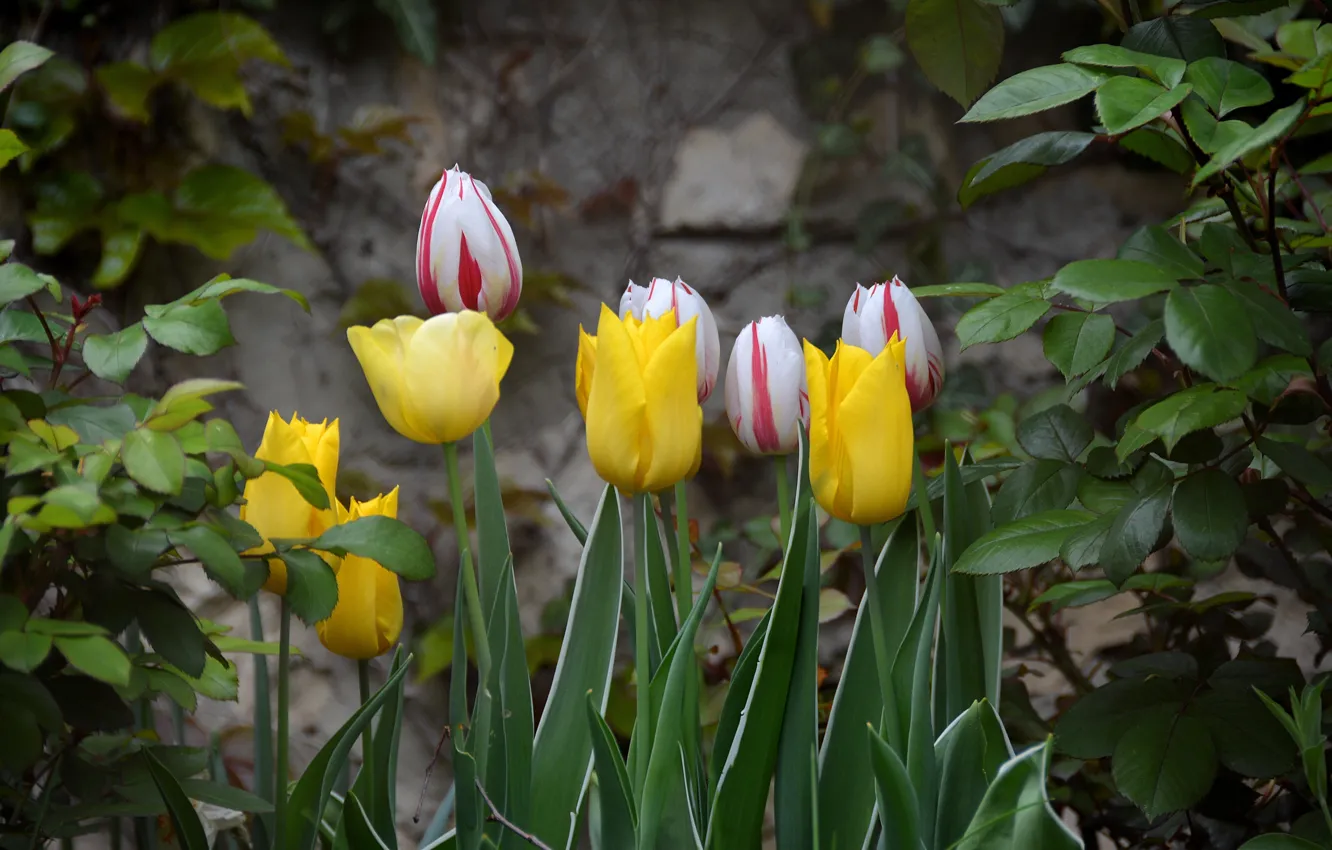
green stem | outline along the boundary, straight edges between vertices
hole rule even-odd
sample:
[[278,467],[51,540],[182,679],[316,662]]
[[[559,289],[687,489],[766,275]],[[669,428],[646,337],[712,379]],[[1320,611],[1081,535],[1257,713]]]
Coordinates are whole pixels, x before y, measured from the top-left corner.
[[690,536],[687,501],[687,482],[681,481],[674,485],[676,516],[676,545],[678,553],[676,568],[677,602],[679,622],[682,627],[692,607],[693,600],[692,579],[692,551]]
[[651,677],[649,639],[649,616],[646,540],[646,511],[650,509],[647,494],[636,494],[634,499],[635,571],[635,663],[637,724],[633,742],[636,748],[634,786],[636,798],[642,803],[650,752],[652,724],[650,691]]
[[935,547],[935,526],[931,503],[928,494],[928,480],[925,475],[919,452],[913,450],[914,476],[917,483],[918,503],[918,513],[923,534],[925,538],[928,552],[933,559]]
[[457,538],[462,570],[466,612],[473,638],[473,646],[477,662],[480,687],[488,688],[491,657],[476,573],[472,557],[461,484],[456,443],[444,444],[455,533]]
[[888,656],[885,626],[880,601],[877,576],[875,570],[875,554],[872,543],[871,525],[859,525],[862,559],[865,582],[865,593],[868,599],[872,639],[884,713],[889,720],[886,724],[889,744],[904,756],[903,743],[898,740],[899,732],[896,716],[896,703],[891,675],[892,663]]
[[[375,805],[374,770],[374,755],[372,729],[372,724],[367,723],[362,733],[362,769],[366,778],[366,793],[367,803],[371,806]],[[360,701],[362,705],[368,703],[372,692],[370,682],[370,662],[366,660],[357,660]]]
[[776,473],[777,495],[779,510],[779,523],[781,538],[781,548],[784,553],[789,542],[792,517],[792,509],[787,455],[775,455],[773,460]]
[[[273,735],[267,657],[256,654],[254,658],[254,677],[255,699],[253,724],[254,744],[254,762],[256,789],[259,796],[270,803],[274,802],[273,781]],[[265,638],[258,593],[248,600],[252,640],[262,642]]]
[[273,844],[274,850],[284,847],[288,801],[287,796],[287,781],[289,774],[289,727],[291,606],[285,594],[281,599],[278,668],[276,766],[274,781],[274,827]]

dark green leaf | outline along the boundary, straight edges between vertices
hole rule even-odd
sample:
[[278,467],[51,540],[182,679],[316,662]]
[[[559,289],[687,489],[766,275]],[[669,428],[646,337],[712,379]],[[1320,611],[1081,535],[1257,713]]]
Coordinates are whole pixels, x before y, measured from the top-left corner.
[[1014,338],[1029,328],[1052,307],[1049,302],[1026,289],[1016,289],[977,305],[967,312],[956,325],[956,334],[963,349],[978,343],[1003,341]]
[[983,181],[977,180],[976,175],[987,166],[988,159],[973,164],[964,177],[957,195],[958,202],[965,210],[981,198],[1028,183],[1044,174],[1048,170],[1045,166],[1016,162],[1003,167]]
[[166,805],[178,842],[183,850],[209,850],[210,845],[198,815],[176,778],[153,753],[153,748],[147,748],[142,753],[153,782]]
[[1091,442],[1094,436],[1091,428],[1082,417],[1065,404],[1057,404],[1022,420],[1017,430],[1017,438],[1023,449],[1034,457],[1059,461],[1074,462]]
[[1074,530],[1062,543],[1059,550],[1060,558],[1072,569],[1076,570],[1097,563],[1114,521],[1114,515],[1104,515]]
[[1200,99],[1190,98],[1183,102],[1181,110],[1185,128],[1188,133],[1205,153],[1212,154],[1252,134],[1252,128],[1243,121],[1236,120],[1218,121]]
[[1210,734],[1202,722],[1187,714],[1181,714],[1167,706],[1142,713],[1135,724],[1124,733],[1116,747],[1113,758],[1113,773],[1117,789],[1145,811],[1149,818],[1190,807],[1201,799],[1211,787],[1217,768],[1216,751]]
[[309,625],[328,618],[332,613],[338,598],[337,580],[331,568],[319,555],[307,550],[288,550],[278,552],[286,567],[287,583],[286,598],[294,614]]
[[1183,363],[1215,380],[1224,381],[1237,378],[1253,365],[1257,352],[1257,344],[1248,310],[1229,292],[1216,284],[1205,284],[1200,286],[1174,289],[1167,299],[1164,319],[1168,343]]
[[1252,839],[1241,845],[1240,850],[1322,850],[1323,845],[1293,835],[1274,833]]
[[1169,90],[1146,79],[1126,76],[1116,76],[1102,84],[1097,90],[1095,100],[1097,113],[1107,132],[1116,135],[1128,132],[1158,118],[1181,102],[1192,91],[1189,85],[1181,85]]
[[1217,469],[1205,469],[1182,480],[1177,487],[1173,499],[1173,518],[1175,530],[1181,544],[1194,557],[1203,560],[1220,560],[1229,557],[1243,541],[1248,524],[1248,515],[1242,492],[1234,479]]
[[137,421],[133,411],[124,402],[105,407],[99,407],[84,403],[76,403],[65,407],[55,408],[49,411],[46,418],[48,423],[55,426],[65,426],[74,429],[79,435],[81,440],[87,443],[101,443],[107,440],[123,438],[135,426]]
[[955,572],[974,574],[992,574],[1009,572],[1040,565],[1056,558],[1062,543],[1072,531],[1092,520],[1094,516],[1088,512],[1075,510],[1051,510],[1000,526],[985,535],[963,552],[953,568]]
[[1067,508],[1075,497],[1081,472],[1077,466],[1054,460],[1040,460],[1023,465],[1005,481],[995,499],[992,512],[996,525],[1001,525],[1041,512]]
[[1221,117],[1236,109],[1264,104],[1273,99],[1273,91],[1263,76],[1242,64],[1223,58],[1212,56],[1192,62],[1188,67],[1185,77],[1214,113]]
[[1047,604],[1051,613],[1070,607],[1078,607],[1093,604],[1116,595],[1122,592],[1107,580],[1101,579],[1067,581],[1050,587],[1030,603],[1029,611]]
[[90,335],[85,338],[82,352],[85,364],[97,377],[116,383],[124,383],[147,349],[148,340],[142,324],[136,323],[116,332],[106,335]]
[[225,312],[217,301],[207,301],[196,305],[170,305],[157,316],[150,315],[144,318],[143,327],[152,338],[163,345],[188,354],[199,355],[209,355],[235,343]]
[[1214,384],[1199,384],[1169,396],[1164,400],[1146,409],[1133,420],[1133,426],[1155,437],[1160,437],[1169,451],[1186,435],[1201,429],[1214,427],[1238,418],[1245,411],[1247,400],[1242,392],[1221,388]]
[[1153,320],[1138,331],[1126,342],[1112,354],[1108,361],[1104,379],[1109,388],[1115,388],[1122,377],[1139,366],[1165,334],[1164,323],[1160,320]]
[[1137,230],[1123,243],[1117,255],[1118,259],[1145,262],[1156,266],[1178,280],[1202,278],[1204,269],[1203,262],[1192,250],[1182,243],[1170,232],[1157,225],[1150,225]]
[[130,432],[125,436],[121,451],[121,458],[129,475],[142,486],[156,492],[168,494],[179,494],[183,485],[185,466],[185,457],[179,445],[171,434],[140,428]]
[[1096,138],[1095,134],[1069,131],[1053,131],[1034,135],[1006,147],[986,158],[980,170],[973,175],[966,185],[975,186],[982,183],[1006,167],[1018,163],[1041,166],[1052,166],[1067,163],[1083,152]]
[[210,576],[234,596],[243,599],[253,595],[266,577],[262,570],[249,570],[231,544],[215,530],[205,525],[193,525],[172,531],[170,535],[172,545],[187,547],[202,563]]
[[1171,490],[1170,486],[1160,486],[1119,510],[1100,553],[1100,564],[1109,579],[1121,587],[1128,577],[1157,546],[1170,502]]
[[985,90],[999,69],[1004,39],[1003,19],[998,9],[973,0],[910,0],[906,12],[906,34],[908,46],[928,79],[941,90],[964,107],[970,106]]
[[1270,459],[1287,474],[1304,484],[1322,489],[1332,488],[1332,470],[1326,463],[1303,446],[1295,443],[1275,440],[1267,437],[1258,437],[1257,447],[1261,453]]
[[375,6],[392,20],[398,32],[399,41],[409,52],[429,65],[434,65],[437,49],[437,25],[435,4],[429,0],[375,0]]
[[1131,50],[1193,62],[1208,56],[1224,56],[1226,52],[1225,42],[1210,21],[1184,16],[1168,16],[1145,21],[1134,25],[1124,37],[1122,46]]
[[1133,678],[1144,679],[1155,677],[1193,682],[1197,680],[1199,672],[1197,659],[1185,652],[1173,651],[1162,651],[1149,653],[1129,658],[1112,665],[1110,671],[1111,675],[1120,678]]
[[204,673],[205,655],[205,639],[192,613],[171,595],[156,591],[143,591],[135,595],[135,616],[154,651],[191,678],[199,678]]
[[148,102],[150,96],[162,79],[158,74],[135,61],[106,63],[95,69],[95,78],[112,105],[119,114],[136,121],[147,123],[151,118]]
[[1267,120],[1247,134],[1228,143],[1214,154],[1211,160],[1197,171],[1191,183],[1195,186],[1227,168],[1237,160],[1270,145],[1290,131],[1302,114],[1305,106],[1305,101],[1301,100],[1271,114]]
[[882,836],[889,848],[916,848],[922,846],[919,825],[919,802],[906,768],[897,754],[871,727],[867,727],[869,742],[870,760],[872,765]]
[[1110,351],[1116,331],[1113,319],[1108,315],[1080,312],[1072,312],[1055,315],[1046,325],[1043,335],[1043,347],[1046,358],[1068,379],[1084,374],[1100,363]]
[[591,739],[598,784],[601,834],[603,845],[607,847],[632,847],[636,845],[636,809],[625,764],[614,736],[589,694],[587,705],[587,713],[592,734]]
[[1307,357],[1314,352],[1305,325],[1290,309],[1275,296],[1266,292],[1253,282],[1233,279],[1226,282],[1226,288],[1239,300],[1251,319],[1258,338],[1272,345],[1302,357]]
[[1004,80],[982,96],[962,118],[962,122],[983,122],[1018,117],[1050,109],[1069,103],[1086,95],[1107,79],[1108,75],[1070,64],[1060,64],[1040,67],[1021,72]]
[[28,41],[16,40],[7,45],[0,53],[0,92],[4,91],[19,76],[44,64],[53,54],[51,50]]
[[1052,287],[1072,296],[1101,304],[1137,299],[1156,293],[1174,289],[1176,285],[1174,277],[1155,265],[1131,260],[1094,260],[1076,261],[1065,266],[1054,276]]
[[1221,762],[1242,775],[1257,778],[1268,778],[1283,773],[1293,765],[1296,753],[1292,741],[1280,724],[1265,707],[1257,696],[1247,687],[1230,686],[1215,689],[1201,695],[1190,708],[1190,712],[1204,723],[1210,731]]
[[[358,795],[353,790],[347,796],[343,806],[343,824],[349,846],[361,850],[389,850],[390,846],[377,833]],[[396,835],[394,842],[396,846]]]
[[1194,158],[1182,140],[1172,132],[1153,125],[1144,125],[1117,140],[1120,146],[1179,174],[1186,174],[1194,168]]
[[954,845],[955,850],[1026,850],[1031,847],[1046,850],[1080,850],[1082,843],[1069,828],[1059,819],[1049,801],[1046,783],[1050,772],[1051,744],[1048,740],[1012,757],[1000,768],[985,795],[962,839]]
[[1105,44],[1094,44],[1073,49],[1065,52],[1062,57],[1065,61],[1083,65],[1118,68],[1135,68],[1149,75],[1166,88],[1174,88],[1185,78],[1186,64],[1182,60],[1130,50],[1120,46]]
[[1131,678],[1112,681],[1083,696],[1060,716],[1055,732],[1057,745],[1062,752],[1081,759],[1103,758],[1113,754],[1124,733],[1139,723],[1143,714],[1162,709],[1176,713],[1194,689],[1193,683],[1156,677],[1144,679]]
[[368,516],[333,526],[310,544],[312,548],[328,551],[341,556],[352,554],[375,561],[386,569],[410,580],[425,580],[433,577],[435,573],[434,557],[424,537],[401,521],[385,516]]

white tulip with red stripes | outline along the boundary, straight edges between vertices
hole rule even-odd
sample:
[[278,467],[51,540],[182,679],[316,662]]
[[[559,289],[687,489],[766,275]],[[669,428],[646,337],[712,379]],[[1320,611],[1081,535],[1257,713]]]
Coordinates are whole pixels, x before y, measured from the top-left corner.
[[798,432],[807,426],[810,412],[804,357],[800,341],[781,316],[764,317],[746,326],[736,339],[727,369],[725,393],[727,415],[736,437],[751,451],[762,454],[786,454],[798,449]]
[[698,375],[698,399],[701,404],[711,395],[720,369],[720,341],[714,318],[706,302],[698,292],[677,277],[673,283],[665,278],[655,278],[645,287],[630,281],[621,299],[619,312],[622,320],[631,315],[640,322],[646,317],[659,318],[673,311],[678,326],[682,326],[695,316],[699,317],[696,333],[696,351]]
[[910,290],[897,276],[889,282],[866,288],[858,284],[845,310],[842,329],[842,341],[863,349],[876,356],[895,334],[906,343],[905,350],[907,388],[913,411],[918,412],[929,407],[942,387],[944,378],[942,347],[931,321]]
[[511,226],[494,203],[489,188],[455,166],[444,174],[432,190],[422,215],[416,253],[418,287],[427,309],[433,314],[470,310],[487,313],[496,322],[508,316],[517,308],[522,286],[522,266]]

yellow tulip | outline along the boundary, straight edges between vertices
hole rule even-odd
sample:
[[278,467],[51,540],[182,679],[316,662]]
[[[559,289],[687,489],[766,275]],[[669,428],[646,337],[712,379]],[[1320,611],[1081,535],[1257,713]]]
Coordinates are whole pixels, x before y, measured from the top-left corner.
[[695,339],[696,317],[679,327],[672,313],[640,322],[630,315],[624,321],[603,304],[596,338],[581,333],[577,383],[580,406],[587,423],[587,442],[590,458],[600,477],[624,493],[660,491],[689,476],[701,454],[702,412],[697,399]]
[[372,327],[354,326],[346,333],[383,416],[394,429],[409,439],[426,444],[452,443],[468,436],[487,420],[499,398],[500,382],[510,364],[514,347],[483,312],[465,311],[438,315],[424,321],[411,315],[382,320]]
[[[266,472],[246,483],[244,491],[245,502],[240,509],[240,518],[253,526],[264,539],[264,544],[245,554],[261,554],[274,551],[270,539],[316,537],[335,523],[336,516],[332,508],[318,511],[305,500],[290,481],[274,472]],[[331,506],[337,503],[334,494],[336,481],[340,440],[338,420],[311,423],[293,414],[291,422],[284,421],[275,410],[270,413],[256,458],[282,464],[312,464],[318,472]],[[268,560],[269,574],[263,588],[280,595],[286,594],[286,565],[277,557]]]
[[840,341],[831,360],[806,340],[804,348],[811,411],[809,437],[810,449],[810,477],[816,500],[832,517],[863,525],[884,522],[903,514],[909,496],[913,465],[913,440],[912,411],[905,378],[904,359],[905,343],[894,337],[876,357],[866,350]]
[[[348,554],[337,567],[338,604],[329,618],[316,624],[316,630],[322,644],[330,651],[347,658],[365,660],[384,654],[394,645],[401,633],[403,622],[403,604],[398,577],[371,559]],[[340,523],[368,516],[397,517],[399,489],[395,487],[391,492],[361,504],[353,499],[348,510],[339,505]]]

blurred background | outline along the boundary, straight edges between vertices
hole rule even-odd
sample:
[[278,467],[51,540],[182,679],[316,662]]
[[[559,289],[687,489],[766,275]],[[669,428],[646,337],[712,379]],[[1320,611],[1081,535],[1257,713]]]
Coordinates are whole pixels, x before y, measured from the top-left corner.
[[[885,0],[255,0],[2,0],[0,43],[26,37],[60,54],[17,86],[3,120],[34,148],[0,179],[0,237],[18,239],[16,257],[106,300],[92,320],[111,330],[221,272],[297,289],[310,298],[311,316],[283,298],[230,301],[237,344],[206,360],[155,349],[130,382],[145,392],[197,374],[242,381],[248,389],[222,403],[248,445],[257,445],[268,410],[342,421],[341,496],[365,497],[402,485],[401,515],[435,543],[441,569],[434,582],[406,586],[409,641],[417,655],[399,789],[403,837],[419,836],[449,784],[443,767],[426,788],[420,824],[412,818],[444,721],[445,671],[453,660],[450,613],[455,559],[443,466],[437,450],[405,441],[383,422],[344,337],[346,326],[423,310],[415,290],[414,249],[421,209],[431,185],[455,162],[488,185],[516,231],[525,272],[522,308],[505,326],[517,350],[494,421],[538,708],[555,661],[579,550],[545,489],[549,478],[576,514],[589,519],[602,487],[587,459],[573,387],[578,324],[595,325],[599,301],[616,304],[628,280],[681,276],[709,299],[728,355],[736,330],[759,316],[782,313],[799,335],[830,345],[853,287],[899,275],[911,286],[977,280],[1006,286],[1048,276],[1069,260],[1112,255],[1125,235],[1184,206],[1178,180],[1153,163],[1107,146],[1016,191],[963,206],[956,194],[971,163],[1035,131],[1082,128],[1093,122],[1089,102],[991,126],[956,124],[964,110],[928,82],[907,48],[902,6]],[[716,392],[705,408],[705,460],[690,497],[701,544],[726,543],[725,598],[736,631],[762,610],[764,573],[776,562],[771,467],[740,452]],[[945,393],[919,424],[925,446],[968,440],[977,456],[1007,452],[1021,407],[1062,382],[1041,356],[1036,335],[959,353],[950,328],[971,301],[937,298],[926,303],[948,351]],[[1006,37],[999,77],[1056,60],[1062,51],[1117,30],[1118,4],[1084,0],[1021,0],[1003,8]],[[293,758],[298,769],[358,701],[351,668],[300,627],[294,689]],[[855,532],[827,526],[824,665],[834,682],[860,581],[839,559]],[[238,703],[207,703],[190,722],[199,741],[216,732],[231,750],[228,768],[243,779],[249,763],[247,666]],[[179,576],[184,598],[201,615],[248,630],[248,616],[200,574]],[[704,638],[714,644],[714,712],[736,647],[724,621]],[[625,733],[633,712],[626,682],[610,708]],[[222,11],[208,31],[171,25],[198,11]],[[1096,398],[1093,416],[1110,423],[1129,403]],[[1075,651],[1114,639],[1114,625],[1069,642]],[[1035,701],[1060,687],[1029,676]],[[276,600],[264,600],[269,624],[276,624]]]

